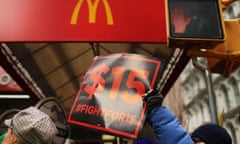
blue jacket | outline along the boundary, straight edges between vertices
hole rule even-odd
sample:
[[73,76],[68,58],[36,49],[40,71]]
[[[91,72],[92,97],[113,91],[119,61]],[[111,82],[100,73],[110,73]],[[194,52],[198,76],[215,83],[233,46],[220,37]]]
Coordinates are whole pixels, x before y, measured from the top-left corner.
[[148,115],[148,120],[151,125],[152,125],[154,132],[156,135],[159,141],[159,144],[194,144],[194,143],[191,139],[190,135],[186,132],[178,120],[175,115],[170,112],[167,108],[162,106],[163,107],[158,107],[152,110]]

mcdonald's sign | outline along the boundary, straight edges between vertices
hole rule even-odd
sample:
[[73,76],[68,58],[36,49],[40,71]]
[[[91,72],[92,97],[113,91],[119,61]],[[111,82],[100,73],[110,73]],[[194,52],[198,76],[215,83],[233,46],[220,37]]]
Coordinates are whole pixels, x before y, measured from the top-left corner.
[[[89,23],[96,23],[96,14],[97,10],[100,0],[95,0],[93,4],[92,0],[87,0],[89,16]],[[111,9],[107,0],[102,0],[104,5],[106,15],[107,19],[107,24],[109,25],[113,25],[113,19],[111,11]],[[78,0],[78,1],[74,9],[74,11],[72,15],[71,22],[71,24],[76,24],[77,22],[78,14],[82,5],[83,1],[84,0]]]
[[161,0],[153,0],[149,1],[141,0],[132,0],[130,1],[124,0],[64,0],[60,1],[54,0],[49,1],[45,0],[38,1],[26,0],[0,0],[0,17],[1,21],[0,26],[0,41],[5,42],[26,42],[39,42],[43,41],[48,42],[56,42],[60,41],[71,42],[136,42],[150,42],[165,43],[167,42],[165,10],[165,1]]

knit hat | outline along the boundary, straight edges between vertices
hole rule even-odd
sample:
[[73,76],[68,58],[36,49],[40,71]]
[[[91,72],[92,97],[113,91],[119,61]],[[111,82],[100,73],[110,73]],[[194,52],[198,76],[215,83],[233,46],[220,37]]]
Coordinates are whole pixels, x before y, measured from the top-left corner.
[[12,119],[5,120],[5,124],[12,129],[12,130],[14,134],[21,143],[26,144],[45,144],[52,143],[54,138],[57,134],[57,130],[55,125],[48,115],[42,112],[38,109],[34,107],[30,107],[20,111],[20,112],[14,115]]
[[207,144],[232,144],[232,141],[230,136],[226,129],[216,124],[206,124],[197,128],[192,134],[193,139],[194,138],[197,138],[203,141]]

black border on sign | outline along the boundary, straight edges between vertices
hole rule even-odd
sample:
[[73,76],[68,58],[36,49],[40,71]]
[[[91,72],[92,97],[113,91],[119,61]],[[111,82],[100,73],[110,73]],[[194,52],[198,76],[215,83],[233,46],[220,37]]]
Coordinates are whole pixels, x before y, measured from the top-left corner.
[[[139,131],[141,128],[141,122],[143,121],[145,112],[146,110],[146,103],[143,104],[143,109],[142,109],[140,117],[135,129],[134,134],[111,129],[107,128],[100,127],[98,126],[83,122],[81,122],[74,120],[71,119],[74,109],[78,100],[80,96],[81,90],[82,92],[82,86],[84,85],[81,85],[76,97],[70,110],[67,122],[70,124],[73,124],[86,127],[89,128],[99,130],[108,133],[110,133],[125,136],[131,138],[137,138]],[[90,66],[88,69],[88,70],[85,75],[86,76],[88,72],[97,61],[97,60],[102,59],[120,58],[129,59],[133,59],[141,61],[145,61],[151,63],[155,63],[156,65],[156,66],[152,80],[150,83],[150,87],[153,88],[157,78],[159,70],[161,70],[160,68],[162,61],[159,59],[152,57],[150,58],[142,56],[131,54],[112,54],[114,55],[104,56],[97,56],[94,60],[94,61]],[[86,79],[84,78],[82,82]]]

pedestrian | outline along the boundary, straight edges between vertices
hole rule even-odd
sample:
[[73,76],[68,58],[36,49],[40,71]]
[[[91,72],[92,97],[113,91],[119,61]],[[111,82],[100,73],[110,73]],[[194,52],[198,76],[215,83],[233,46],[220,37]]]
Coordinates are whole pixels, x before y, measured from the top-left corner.
[[164,106],[162,106],[163,97],[159,91],[159,90],[154,89],[149,91],[144,95],[143,96],[143,100],[146,102],[148,111],[147,118],[148,121],[152,127],[155,134],[158,139],[158,143],[161,144],[216,144],[232,144],[232,141],[230,136],[224,128],[216,124],[207,124],[200,127],[195,130],[191,135],[185,130],[184,129],[177,118],[174,114],[170,112],[168,108]]
[[196,144],[232,144],[232,140],[230,135],[229,134],[226,129],[221,126],[217,124],[209,123],[202,125],[196,129],[195,129],[191,135],[191,136],[193,140]]
[[3,140],[2,144],[50,144],[54,141],[53,140],[57,133],[57,131],[56,127],[54,123],[48,115],[38,109],[34,107],[31,106],[29,107],[18,112],[18,113],[14,115],[12,119],[8,119],[4,121],[5,124],[8,128],[8,130],[3,139]]

